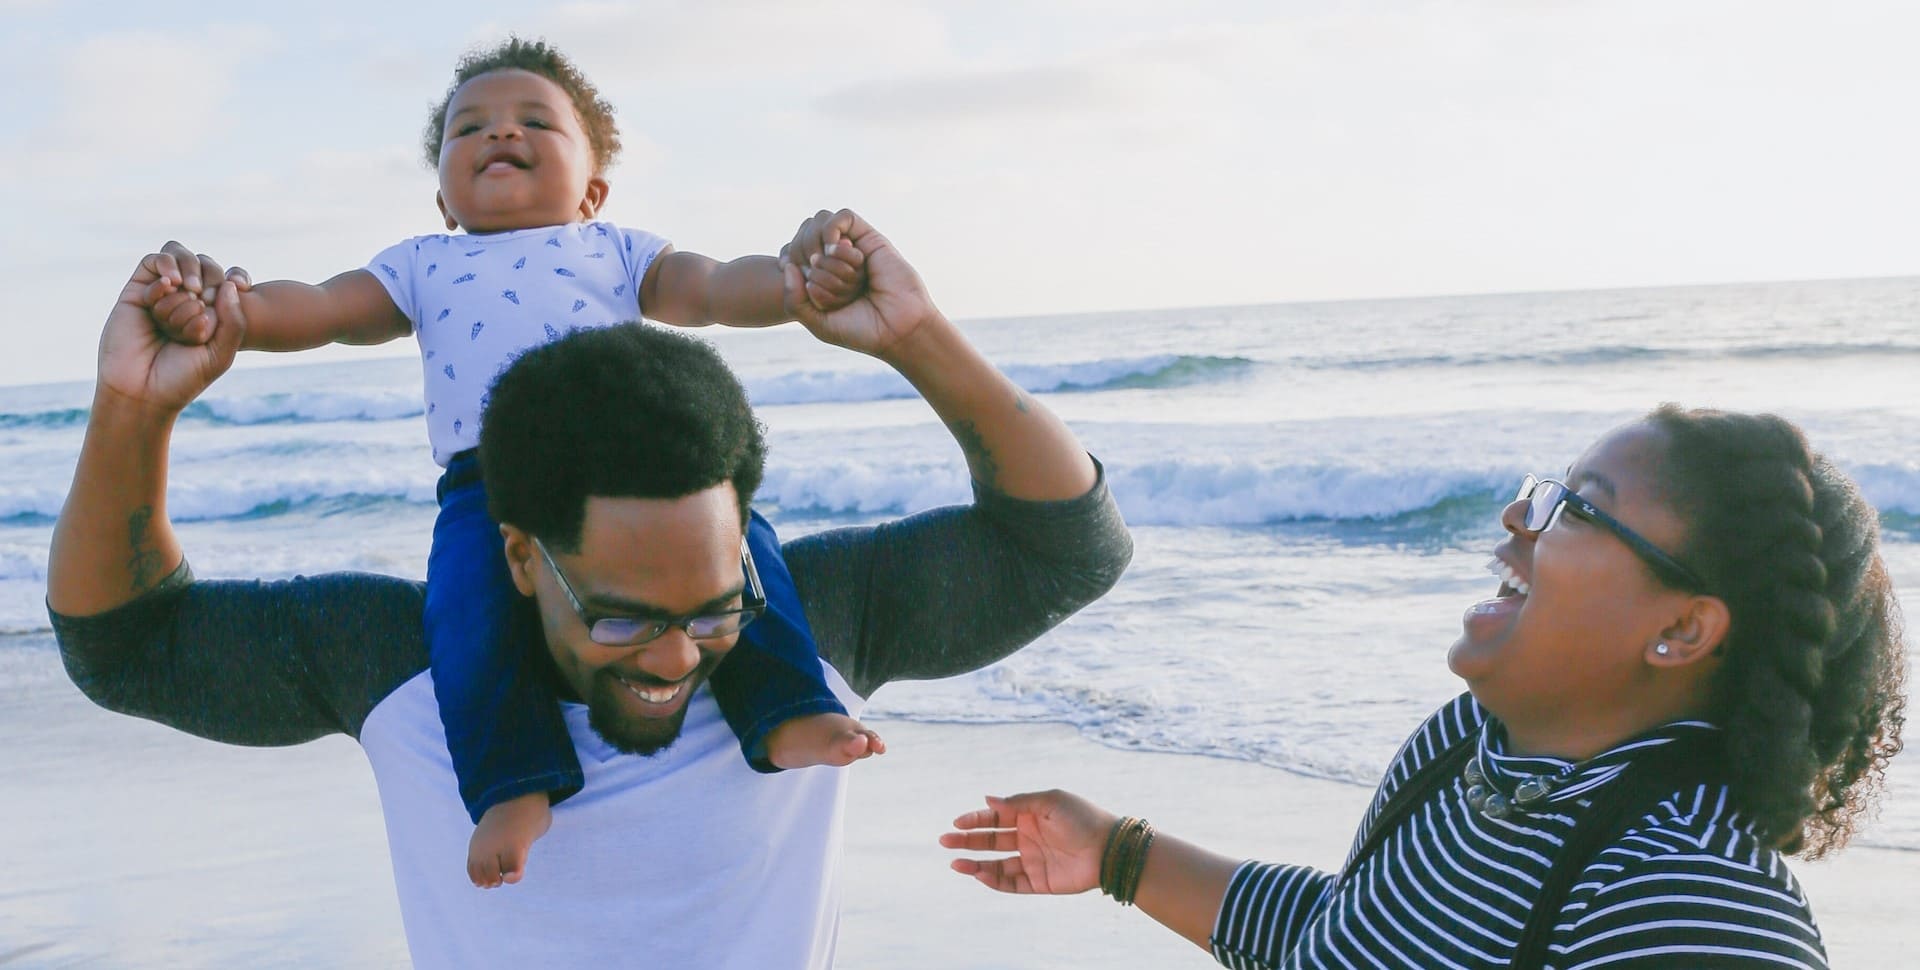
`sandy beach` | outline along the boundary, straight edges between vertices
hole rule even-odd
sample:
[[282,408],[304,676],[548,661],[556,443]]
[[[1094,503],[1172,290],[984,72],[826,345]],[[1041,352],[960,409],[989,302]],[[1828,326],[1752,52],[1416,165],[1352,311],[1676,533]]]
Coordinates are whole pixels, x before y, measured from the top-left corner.
[[[53,670],[0,691],[9,726],[0,758],[0,805],[12,874],[0,892],[0,967],[405,967],[406,960],[372,780],[356,745],[340,737],[290,749],[243,749],[217,745],[94,708]],[[1337,865],[1368,794],[1358,786],[1314,780],[1257,765],[1202,757],[1125,752],[1088,742],[1066,727],[879,723],[894,752],[857,768],[848,817],[848,856],[838,966],[851,970],[1209,966],[1209,957],[1143,916],[1094,894],[1065,898],[1004,897],[950,871],[935,839],[955,814],[975,806],[983,793],[1064,787],[1224,852],[1321,865]],[[1837,967],[1906,967],[1920,943],[1920,865],[1914,854],[1860,846],[1825,864],[1798,864]]]

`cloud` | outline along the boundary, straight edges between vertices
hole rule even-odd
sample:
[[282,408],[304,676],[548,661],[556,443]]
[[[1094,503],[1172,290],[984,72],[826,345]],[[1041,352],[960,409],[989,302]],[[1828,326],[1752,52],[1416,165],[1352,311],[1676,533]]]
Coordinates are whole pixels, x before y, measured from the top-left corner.
[[[249,253],[232,251],[231,246],[306,251],[308,241],[370,238],[391,241],[438,228],[438,215],[434,207],[435,178],[406,147],[361,150],[317,150],[267,169],[226,172],[211,171],[178,180],[173,191],[155,196],[142,186],[122,183],[103,189],[97,203],[73,222],[76,230],[101,238],[144,240],[150,246],[176,236],[194,246],[225,249],[227,258],[239,261]],[[316,271],[320,277],[360,264],[371,252],[337,252]]]
[[129,159],[154,160],[191,154],[208,134],[230,94],[236,68],[272,50],[274,35],[257,27],[215,26],[194,31],[128,31],[93,35],[72,46],[53,66],[57,106],[42,130],[30,132],[18,143],[15,161],[31,176],[61,178],[105,168],[125,168]]
[[536,21],[550,39],[577,58],[593,77],[609,79],[605,83],[776,82],[784,89],[813,87],[833,78],[873,75],[952,61],[947,21],[927,5],[900,0],[858,0],[828,3],[821,0],[733,0],[729,2],[685,2],[681,0],[651,0],[637,3],[578,2],[559,5]]
[[1094,70],[1082,67],[1046,66],[1028,68],[891,79],[844,86],[814,101],[818,111],[830,120],[886,127],[908,124],[939,124],[957,121],[1000,123],[1024,116],[1067,118],[1124,109],[1129,102],[1127,85]]
[[816,118],[897,142],[920,144],[927,153],[995,154],[1016,151],[1033,154],[1036,147],[1069,152],[1151,151],[1173,143],[1217,144],[1231,126],[1220,107],[1233,99],[1232,79],[1209,68],[1217,62],[1188,51],[1127,46],[1086,52],[1050,62],[974,66],[961,70],[862,80],[840,85],[810,102],[809,107]]

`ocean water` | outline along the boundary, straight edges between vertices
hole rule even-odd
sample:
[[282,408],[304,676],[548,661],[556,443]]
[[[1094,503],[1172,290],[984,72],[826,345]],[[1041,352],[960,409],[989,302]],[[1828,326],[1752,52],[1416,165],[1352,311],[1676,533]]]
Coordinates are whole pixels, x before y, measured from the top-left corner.
[[[1137,539],[1135,564],[1114,592],[1018,655],[979,673],[938,683],[891,685],[873,700],[876,714],[934,721],[1065,722],[1105,745],[1241,759],[1317,776],[1369,783],[1419,718],[1460,689],[1443,660],[1466,607],[1494,589],[1482,566],[1499,535],[1494,514],[1523,474],[1560,471],[1600,434],[1663,401],[1780,413],[1800,423],[1881,510],[1887,563],[1908,603],[1920,596],[1920,278],[1188,309],[968,322],[964,329],[1010,376],[1064,416],[1100,459]],[[425,444],[417,360],[257,368],[229,374],[182,418],[176,437],[169,506],[200,575],[273,577],[346,568],[423,575],[436,473]],[[956,446],[904,382],[876,362],[820,344],[791,327],[759,332],[706,331],[743,376],[771,437],[770,467],[759,502],[787,536],[966,500],[965,468]],[[90,384],[0,388],[0,686],[21,691],[63,677],[47,639],[43,603],[47,546],[84,428]],[[1863,842],[1920,851],[1920,754],[1895,763],[1883,812]]]

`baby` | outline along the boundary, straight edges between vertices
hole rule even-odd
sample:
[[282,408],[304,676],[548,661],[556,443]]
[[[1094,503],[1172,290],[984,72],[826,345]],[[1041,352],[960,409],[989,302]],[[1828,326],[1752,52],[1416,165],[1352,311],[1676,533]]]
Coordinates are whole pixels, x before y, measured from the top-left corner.
[[[312,285],[284,280],[243,287],[244,348],[287,352],[331,343],[376,344],[414,334],[422,350],[428,430],[435,460],[445,468],[427,573],[425,628],[436,695],[463,801],[475,823],[466,864],[476,887],[520,881],[531,845],[551,824],[551,805],[580,790],[583,776],[556,702],[537,665],[539,625],[513,613],[532,610],[511,586],[498,525],[488,517],[475,449],[490,382],[516,355],[576,327],[620,325],[642,316],[673,325],[763,326],[792,320],[778,259],[757,255],[725,263],[674,249],[661,237],[595,220],[610,188],[603,174],[620,147],[610,107],[570,61],[546,43],[514,39],[464,58],[426,130],[427,157],[438,167],[438,206],[450,232],[408,239],[378,254],[369,265]],[[880,739],[850,716],[825,683],[821,663],[770,525],[754,512],[742,558],[751,599],[677,622],[695,640],[740,639],[711,677],[716,697],[752,766],[761,771],[848,763],[885,751]],[[212,333],[211,280],[196,280],[200,267],[182,267],[149,289],[148,311],[172,339],[200,343]],[[849,242],[822,237],[822,255],[803,268],[806,298],[826,312],[857,298],[865,284],[863,257]],[[592,641],[611,646],[638,646],[672,625],[579,613]],[[649,708],[685,707],[685,686],[639,698]]]

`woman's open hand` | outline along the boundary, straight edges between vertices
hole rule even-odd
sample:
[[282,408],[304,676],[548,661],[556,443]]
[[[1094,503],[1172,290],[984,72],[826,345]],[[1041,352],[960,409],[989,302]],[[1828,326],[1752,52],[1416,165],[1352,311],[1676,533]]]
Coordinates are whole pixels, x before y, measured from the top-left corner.
[[973,852],[1016,853],[997,859],[955,859],[950,867],[1000,892],[1027,894],[1076,894],[1097,887],[1106,840],[1118,817],[1072,794],[1055,790],[1004,797],[987,796],[987,808],[960,815],[953,824],[959,830],[941,835],[940,844],[947,848]]

